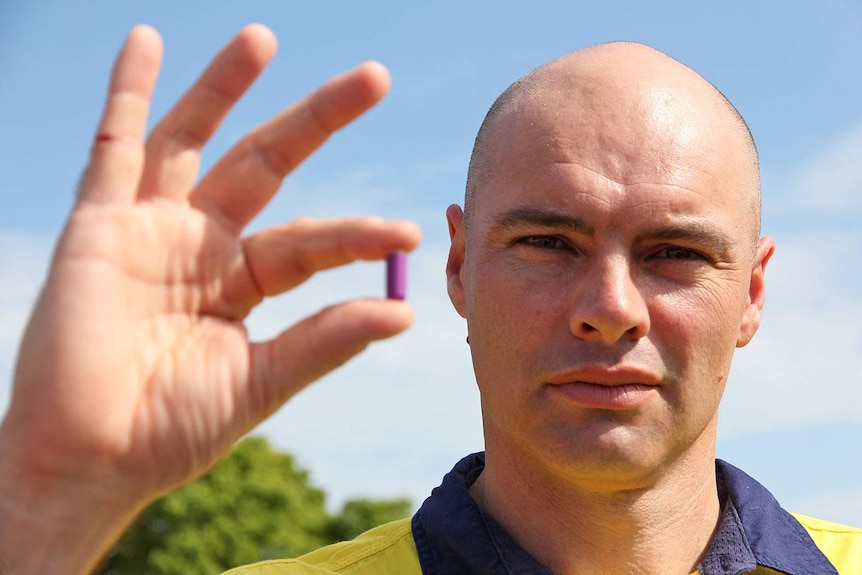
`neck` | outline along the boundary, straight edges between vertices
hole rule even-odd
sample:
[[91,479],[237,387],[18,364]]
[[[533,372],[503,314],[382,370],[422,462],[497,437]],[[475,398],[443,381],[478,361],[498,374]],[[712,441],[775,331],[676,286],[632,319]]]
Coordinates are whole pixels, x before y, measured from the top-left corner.
[[709,544],[718,522],[720,510],[714,468],[714,446],[710,455],[686,455],[663,470],[658,478],[651,478],[640,485],[617,489],[596,489],[594,485],[535,466],[524,465],[524,459],[519,459],[517,464],[488,445],[485,470],[469,490],[477,503],[499,522],[518,544],[555,573],[566,575],[579,573],[608,574],[645,574],[690,573],[695,570]]

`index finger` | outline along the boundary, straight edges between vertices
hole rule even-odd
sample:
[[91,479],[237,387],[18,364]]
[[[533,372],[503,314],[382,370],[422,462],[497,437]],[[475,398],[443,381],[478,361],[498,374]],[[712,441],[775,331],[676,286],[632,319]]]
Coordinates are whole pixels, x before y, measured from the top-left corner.
[[368,216],[324,220],[300,219],[262,231],[244,240],[243,249],[249,270],[262,296],[270,296],[282,293],[302,283],[317,272],[360,260],[370,261],[384,258],[393,251],[412,251],[420,240],[421,232],[418,226],[410,222],[398,221],[385,221],[381,218]]
[[388,71],[380,63],[368,62],[344,74],[334,77],[304,99],[291,106],[246,136],[221,159],[197,186],[190,198],[192,204],[216,217],[229,226],[237,233],[259,212],[277,190],[283,179],[334,132],[349,123],[379,101],[388,90],[390,81]]

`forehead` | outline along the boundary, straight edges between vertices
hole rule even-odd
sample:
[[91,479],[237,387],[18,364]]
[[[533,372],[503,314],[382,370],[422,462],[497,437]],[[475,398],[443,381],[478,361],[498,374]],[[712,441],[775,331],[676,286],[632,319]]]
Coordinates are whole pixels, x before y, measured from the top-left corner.
[[685,180],[695,172],[706,177],[716,178],[725,175],[722,169],[729,142],[722,135],[721,126],[700,110],[698,104],[665,87],[617,86],[602,85],[595,81],[569,82],[515,99],[499,116],[489,130],[490,150],[495,165],[517,162],[524,168],[547,162],[577,162],[617,182],[628,184],[646,180],[665,181]]
[[559,81],[538,83],[511,100],[489,126],[474,206],[479,213],[518,201],[561,206],[588,200],[628,209],[651,210],[657,218],[664,212],[731,211],[738,218],[751,209],[744,197],[743,159],[737,143],[701,94],[690,95],[649,80],[608,81],[591,78],[562,77]]

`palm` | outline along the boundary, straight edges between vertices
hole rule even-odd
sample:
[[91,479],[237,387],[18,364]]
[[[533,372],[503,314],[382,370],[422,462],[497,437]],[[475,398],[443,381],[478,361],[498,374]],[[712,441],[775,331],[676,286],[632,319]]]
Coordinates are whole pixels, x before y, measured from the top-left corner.
[[4,426],[18,442],[25,466],[60,477],[97,482],[140,500],[149,498],[203,471],[239,437],[303,386],[362,350],[370,341],[399,332],[411,322],[409,309],[397,302],[355,301],[330,308],[303,321],[268,342],[250,344],[242,320],[262,298],[288,290],[316,271],[358,259],[380,259],[393,249],[413,249],[419,232],[411,225],[365,218],[323,222],[299,221],[243,238],[240,232],[277,189],[283,177],[332,133],[371,105],[386,91],[386,77],[377,66],[365,66],[338,78],[247,136],[195,186],[200,147],[272,55],[272,38],[258,28],[248,28],[224,49],[194,86],[142,144],[146,107],[158,67],[158,42],[141,32],[131,38],[118,60],[105,113],[79,199],[60,240],[47,283],[27,331],[18,364],[12,408]]
[[[152,204],[118,209],[82,209],[73,217],[58,249],[52,282],[45,293],[31,333],[49,333],[53,360],[50,364],[25,357],[34,347],[25,341],[20,365],[30,367],[19,376],[45,387],[39,398],[39,410],[66,414],[45,441],[61,453],[73,453],[83,443],[100,452],[112,451],[117,461],[137,466],[136,472],[171,473],[179,476],[152,478],[156,484],[170,484],[191,473],[191,469],[170,469],[156,464],[165,459],[199,465],[225,449],[233,437],[250,426],[248,406],[240,413],[228,413],[227,406],[240,407],[245,385],[249,380],[249,354],[241,319],[256,294],[247,293],[244,310],[226,298],[219,287],[240,284],[252,288],[238,238],[232,237],[192,208]],[[74,294],[63,292],[61,286],[83,286]],[[77,438],[70,429],[86,436]]]

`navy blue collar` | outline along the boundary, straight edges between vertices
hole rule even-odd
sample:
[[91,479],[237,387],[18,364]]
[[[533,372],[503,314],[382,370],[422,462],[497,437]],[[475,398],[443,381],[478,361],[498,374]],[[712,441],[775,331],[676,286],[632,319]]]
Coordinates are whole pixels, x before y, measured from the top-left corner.
[[[413,532],[423,575],[462,575],[467,573],[489,575],[553,575],[549,569],[539,563],[515,542],[498,523],[480,508],[467,491],[484,467],[484,453],[475,453],[461,460],[423,504],[412,520]],[[716,473],[723,504],[722,513],[714,539],[699,569],[700,575],[734,575],[752,570],[758,565],[792,575],[838,575],[836,570],[819,550],[801,525],[783,509],[766,489],[740,470],[722,461],[716,460]]]

